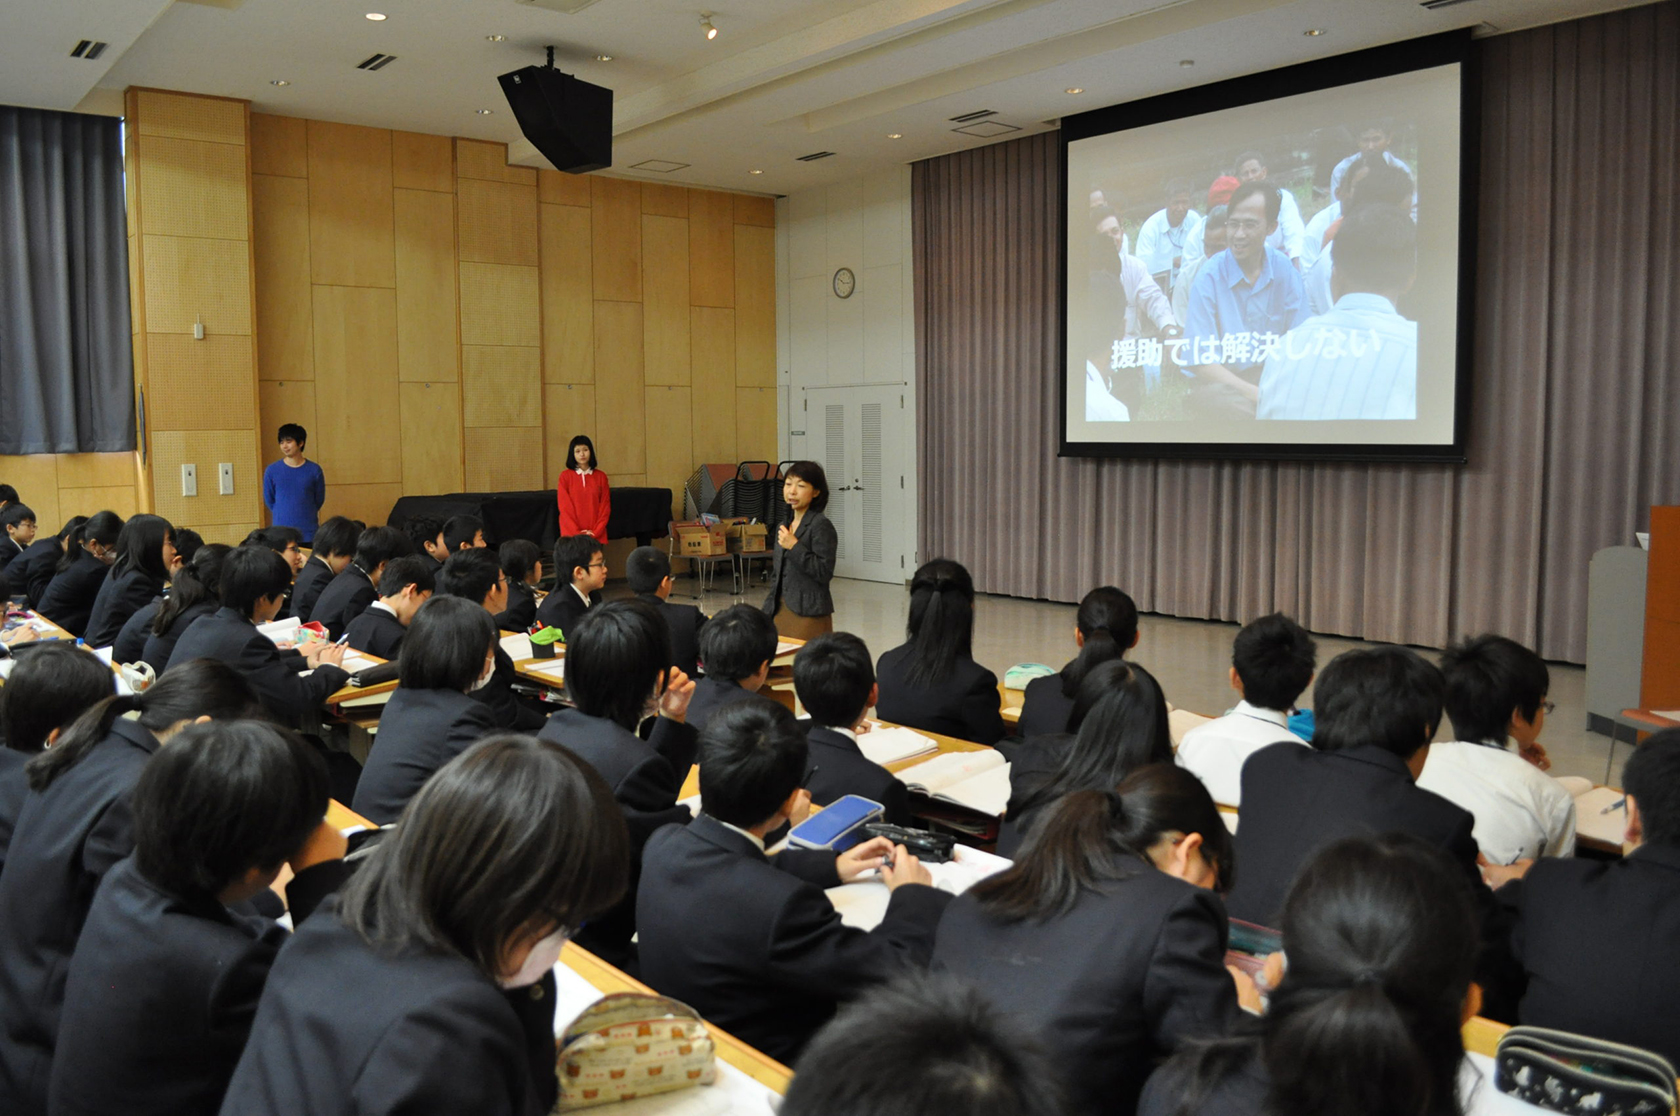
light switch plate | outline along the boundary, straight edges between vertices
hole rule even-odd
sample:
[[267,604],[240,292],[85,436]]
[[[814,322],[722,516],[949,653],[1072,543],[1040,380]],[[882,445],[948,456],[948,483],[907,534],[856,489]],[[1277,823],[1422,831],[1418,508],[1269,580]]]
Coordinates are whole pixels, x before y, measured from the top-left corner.
[[196,497],[197,491],[196,464],[184,464],[181,466],[182,474],[181,481],[183,497]]
[[220,463],[218,467],[219,491],[220,495],[232,495],[234,491],[234,471],[232,463]]

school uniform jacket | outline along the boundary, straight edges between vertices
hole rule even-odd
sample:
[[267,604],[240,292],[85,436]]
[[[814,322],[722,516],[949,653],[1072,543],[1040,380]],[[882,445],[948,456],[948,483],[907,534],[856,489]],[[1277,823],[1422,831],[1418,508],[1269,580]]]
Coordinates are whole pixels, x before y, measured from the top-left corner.
[[333,899],[292,937],[272,968],[243,1053],[231,1080],[220,1112],[231,1116],[267,1113],[332,1116],[547,1116],[556,1100],[553,976],[549,973],[533,987],[503,991],[461,956],[417,951],[389,955],[369,945],[337,915]]
[[635,930],[635,899],[642,849],[649,836],[662,825],[688,823],[690,816],[687,807],[676,805],[683,783],[696,759],[698,735],[693,726],[657,716],[647,740],[609,720],[568,708],[552,714],[538,736],[559,744],[589,764],[604,778],[624,813],[631,841],[631,877],[626,895],[613,910],[590,923],[576,938],[579,944],[606,957],[615,964],[631,959],[630,939]]
[[[149,881],[131,856],[114,867],[97,891],[69,970],[60,1034],[50,1074],[49,1107],[53,1116],[214,1116],[245,1042],[267,974],[289,933],[269,918],[233,912],[210,897],[182,898]],[[321,876],[329,888],[343,879],[342,860],[309,867],[286,888],[293,922],[300,926],[319,897],[303,878]]]
[[495,666],[488,682],[470,695],[489,709],[497,728],[524,733],[535,733],[545,725],[544,715],[530,708],[521,702],[512,688],[517,677],[511,656],[498,645],[494,653]]
[[336,641],[342,636],[348,624],[367,609],[377,597],[375,588],[368,575],[352,562],[326,585],[315,602],[308,620],[325,626],[332,640]]
[[291,612],[303,622],[309,622],[315,604],[326,587],[335,577],[329,565],[321,558],[312,554],[295,578],[291,596]]
[[1023,737],[1066,732],[1074,707],[1074,698],[1063,693],[1063,673],[1059,673],[1030,680],[1026,687],[1016,730]]
[[350,622],[345,629],[349,647],[386,660],[397,659],[407,629],[393,613],[383,608],[370,607],[360,615]]
[[122,629],[124,623],[136,612],[161,594],[164,582],[139,568],[117,570],[113,568],[100,587],[91,610],[84,637],[88,646],[97,648],[111,646]]
[[557,628],[569,637],[573,627],[597,601],[598,594],[592,594],[588,605],[569,581],[563,584],[557,583],[555,589],[548,594],[535,613],[535,623]]
[[1224,966],[1228,922],[1224,907],[1215,893],[1196,887],[1139,861],[1135,874],[1082,892],[1071,912],[1044,920],[1003,921],[968,894],[954,899],[940,922],[932,966],[979,987],[994,1005],[1050,1051],[1071,1094],[1070,1112],[1130,1114],[1155,1063],[1188,1040],[1222,1038],[1240,1017],[1234,986]]
[[815,805],[826,806],[851,793],[881,804],[884,808],[884,821],[898,825],[913,826],[906,785],[885,768],[868,759],[855,741],[840,732],[826,726],[810,724],[807,730],[808,752],[806,786]]
[[1549,858],[1537,861],[1524,878],[1504,885],[1494,895],[1514,915],[1513,952],[1527,979],[1518,1011],[1518,1021],[1643,1047],[1680,1064],[1680,1017],[1674,1006],[1680,998],[1680,964],[1673,947],[1680,938],[1680,848],[1645,845],[1618,861]]
[[499,630],[524,633],[528,631],[534,622],[537,608],[534,590],[530,585],[509,579],[507,609],[495,616],[494,620]]
[[285,655],[245,617],[233,609],[224,607],[193,622],[179,639],[169,661],[171,666],[201,657],[223,661],[245,675],[266,711],[278,722],[295,726],[303,712],[321,707],[328,696],[343,686],[349,674],[338,666],[322,663],[306,676],[307,662],[300,655]]
[[5,573],[13,560],[23,553],[24,548],[20,546],[7,534],[0,530],[0,574]]
[[830,589],[837,557],[838,537],[834,525],[823,512],[809,509],[794,532],[797,544],[791,551],[782,547],[774,533],[771,537],[773,555],[773,577],[770,591],[762,607],[773,618],[780,605],[786,605],[790,612],[805,617],[831,616],[835,609]]
[[726,706],[758,695],[734,682],[707,676],[697,682],[687,710],[686,721],[698,732],[703,732],[714,715]]
[[5,575],[14,592],[24,592],[32,608],[37,608],[46,588],[55,574],[57,564],[63,553],[62,542],[55,536],[47,535],[37,539],[5,567]]
[[38,1116],[46,1112],[49,1069],[59,1030],[66,978],[70,961],[97,887],[111,868],[134,850],[129,796],[144,766],[159,745],[155,736],[136,721],[118,718],[107,735],[41,793],[30,792],[19,817],[0,880],[0,1111],[10,1116]]
[[839,884],[833,855],[795,850],[769,858],[746,837],[704,814],[685,827],[669,825],[652,836],[643,857],[643,882],[637,908],[642,979],[659,991],[689,1004],[711,1022],[790,1066],[813,1034],[833,1016],[838,1004],[903,970],[925,966],[931,952],[935,927],[951,896],[928,886],[905,885],[893,890],[883,922],[871,933],[844,925],[823,889]]
[[908,643],[882,654],[877,665],[878,700],[875,712],[883,720],[991,746],[1006,734],[1000,714],[1000,696],[995,675],[969,658],[954,662],[950,675],[933,686],[914,685],[906,679],[912,648]]
[[673,665],[693,677],[699,674],[698,647],[699,633],[708,619],[698,607],[663,600],[652,592],[637,595],[656,606],[665,620],[671,641]]
[[998,855],[1013,859],[1035,820],[1053,800],[1042,799],[1041,792],[1062,766],[1076,739],[1076,735],[1064,732],[1031,737],[1018,742],[1001,741],[999,749],[1010,762],[1010,795],[999,831],[997,846]]
[[164,633],[160,634],[153,633],[148,629],[141,657],[160,676],[168,666],[175,648],[182,636],[196,620],[214,613],[220,608],[219,603],[212,597],[189,607],[176,616]]
[[159,595],[129,616],[111,645],[113,663],[134,663],[142,660],[146,642],[151,633],[150,628],[165,598]]
[[358,783],[352,805],[355,811],[382,825],[396,821],[408,801],[437,769],[497,728],[489,708],[466,694],[443,689],[397,687],[380,717],[379,729]]
[[15,827],[27,796],[28,788],[25,766],[31,755],[0,745],[0,874],[3,874],[5,861]]
[[84,635],[99,591],[109,572],[109,566],[79,546],[69,568],[52,576],[41,596],[37,611],[60,627],[79,637]]

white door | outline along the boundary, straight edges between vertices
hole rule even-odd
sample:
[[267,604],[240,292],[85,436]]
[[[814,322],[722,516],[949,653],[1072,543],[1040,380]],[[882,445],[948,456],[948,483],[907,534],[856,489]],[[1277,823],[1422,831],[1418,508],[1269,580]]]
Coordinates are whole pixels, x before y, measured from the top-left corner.
[[827,514],[840,536],[835,576],[901,583],[909,577],[908,566],[914,550],[914,503],[907,477],[913,476],[914,437],[902,385],[886,386],[806,389],[803,420],[806,452],[822,464],[832,489]]

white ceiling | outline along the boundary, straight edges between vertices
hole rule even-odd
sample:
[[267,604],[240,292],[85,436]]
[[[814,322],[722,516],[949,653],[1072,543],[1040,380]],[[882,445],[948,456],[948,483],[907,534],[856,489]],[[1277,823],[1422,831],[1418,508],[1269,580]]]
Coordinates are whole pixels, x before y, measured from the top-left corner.
[[[510,142],[514,161],[545,165],[519,133],[494,78],[500,73],[542,60],[542,46],[554,44],[562,69],[615,90],[615,174],[649,158],[691,164],[657,180],[783,194],[882,168],[993,141],[954,133],[951,116],[988,108],[1026,135],[1067,113],[1468,25],[1505,31],[1626,7],[1644,0],[1467,0],[1432,12],[1408,0],[704,0],[63,0],[0,0],[0,102],[119,113],[122,88],[139,85],[250,99],[257,111]],[[112,44],[97,63],[71,59],[68,52],[83,37]],[[354,67],[376,51],[398,59],[375,74]],[[713,11],[720,36],[708,43],[698,25],[702,10]],[[837,155],[808,165],[796,157],[823,149]],[[366,20],[369,10],[389,15],[383,23]]]

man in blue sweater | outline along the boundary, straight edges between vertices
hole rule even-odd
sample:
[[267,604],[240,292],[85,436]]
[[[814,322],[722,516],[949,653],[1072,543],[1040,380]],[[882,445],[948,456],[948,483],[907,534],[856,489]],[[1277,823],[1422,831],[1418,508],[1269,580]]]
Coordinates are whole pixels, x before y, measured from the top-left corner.
[[321,467],[303,456],[308,432],[300,425],[288,422],[279,428],[278,439],[282,459],[269,465],[264,472],[263,501],[270,511],[273,525],[293,527],[302,533],[305,544],[312,542],[317,525],[319,511],[325,500],[325,479]]

